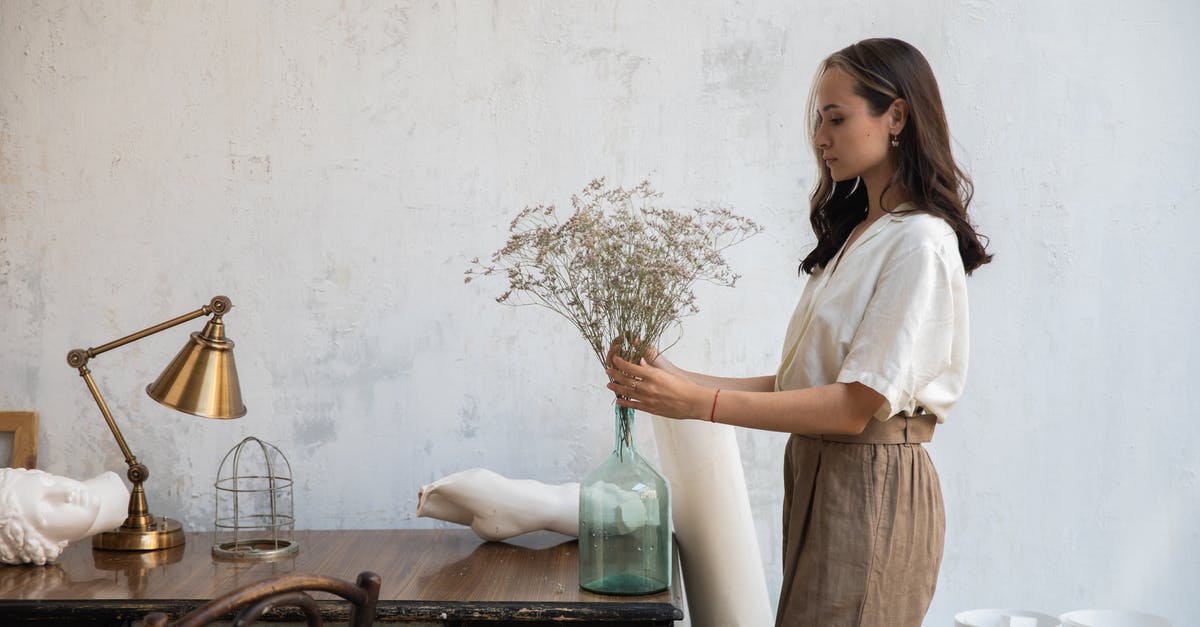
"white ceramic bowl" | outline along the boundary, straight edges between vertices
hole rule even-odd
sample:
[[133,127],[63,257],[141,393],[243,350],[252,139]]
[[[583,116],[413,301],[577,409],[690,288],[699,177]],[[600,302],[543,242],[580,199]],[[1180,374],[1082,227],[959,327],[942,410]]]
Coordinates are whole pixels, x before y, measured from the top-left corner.
[[1058,617],[1033,611],[1010,609],[977,609],[960,612],[955,615],[955,627],[1060,627],[1060,621]]
[[1125,610],[1089,609],[1091,610],[1079,610],[1067,612],[1061,615],[1062,627],[1171,627],[1171,623],[1166,618],[1150,614]]

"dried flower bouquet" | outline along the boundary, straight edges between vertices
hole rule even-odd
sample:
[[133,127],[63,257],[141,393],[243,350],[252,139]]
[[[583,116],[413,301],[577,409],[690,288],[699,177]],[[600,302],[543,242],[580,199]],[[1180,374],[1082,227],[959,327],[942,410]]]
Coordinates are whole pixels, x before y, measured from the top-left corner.
[[611,341],[621,339],[620,356],[635,363],[686,315],[697,313],[692,284],[701,280],[732,288],[739,277],[731,272],[722,252],[762,230],[755,222],[724,209],[697,208],[680,211],[654,206],[660,196],[646,180],[631,189],[606,186],[604,178],[597,178],[571,198],[572,214],[562,221],[554,205],[526,206],[511,223],[507,243],[485,263],[476,258],[466,273],[466,283],[479,276],[504,275],[510,286],[496,300],[503,304],[543,306],[561,315],[577,327],[603,366]]

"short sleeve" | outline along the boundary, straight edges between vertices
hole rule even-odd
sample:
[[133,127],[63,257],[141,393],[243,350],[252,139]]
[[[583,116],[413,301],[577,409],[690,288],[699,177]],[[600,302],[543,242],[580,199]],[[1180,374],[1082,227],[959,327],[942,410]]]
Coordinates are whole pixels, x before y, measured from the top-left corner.
[[841,383],[857,382],[870,387],[886,399],[873,416],[883,421],[900,412],[912,413],[916,405],[915,396],[951,366],[955,336],[955,291],[956,273],[962,274],[961,267],[944,258],[946,251],[929,244],[923,244],[888,263],[880,274],[861,321],[855,333],[836,380]]

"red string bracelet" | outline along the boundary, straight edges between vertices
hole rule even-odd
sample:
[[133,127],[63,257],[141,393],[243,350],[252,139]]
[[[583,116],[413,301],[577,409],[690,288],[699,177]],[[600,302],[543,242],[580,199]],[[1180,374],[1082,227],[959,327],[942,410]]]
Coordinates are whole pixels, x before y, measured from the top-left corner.
[[718,388],[715,393],[712,408],[710,414],[710,422],[715,422],[715,411],[717,404],[717,400],[719,396],[721,390],[722,389]]

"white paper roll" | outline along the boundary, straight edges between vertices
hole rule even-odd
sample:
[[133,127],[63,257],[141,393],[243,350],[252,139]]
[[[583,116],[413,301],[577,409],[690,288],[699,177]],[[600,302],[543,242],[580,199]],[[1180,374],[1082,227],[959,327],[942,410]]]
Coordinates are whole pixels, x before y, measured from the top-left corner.
[[695,627],[760,627],[773,624],[774,620],[734,428],[726,425],[653,417],[653,428],[663,472],[671,484],[672,511],[691,624]]

